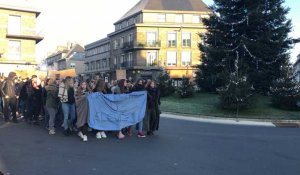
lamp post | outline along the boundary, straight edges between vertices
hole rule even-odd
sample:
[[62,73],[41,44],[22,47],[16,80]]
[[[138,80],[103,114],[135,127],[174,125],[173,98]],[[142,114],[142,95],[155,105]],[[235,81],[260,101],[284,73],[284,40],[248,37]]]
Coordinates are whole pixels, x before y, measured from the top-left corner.
[[189,68],[188,70],[189,66],[187,63],[186,68],[186,78],[188,78],[188,72]]

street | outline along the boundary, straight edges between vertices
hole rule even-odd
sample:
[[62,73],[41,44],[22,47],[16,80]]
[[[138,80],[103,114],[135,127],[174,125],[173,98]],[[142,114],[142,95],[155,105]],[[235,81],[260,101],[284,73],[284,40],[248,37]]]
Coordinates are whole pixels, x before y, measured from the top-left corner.
[[162,118],[160,129],[155,136],[144,138],[138,138],[134,135],[123,140],[117,140],[111,133],[107,140],[98,140],[90,133],[89,141],[84,143],[74,134],[68,138],[59,131],[53,136],[49,136],[46,129],[40,126],[28,125],[22,122],[18,124],[5,124],[1,120],[0,127],[0,170],[4,173],[12,175],[60,175],[64,174],[77,175],[130,175],[156,175],[160,174],[183,175],[300,175],[300,130],[296,129],[268,127],[249,126],[227,125],[196,122]]

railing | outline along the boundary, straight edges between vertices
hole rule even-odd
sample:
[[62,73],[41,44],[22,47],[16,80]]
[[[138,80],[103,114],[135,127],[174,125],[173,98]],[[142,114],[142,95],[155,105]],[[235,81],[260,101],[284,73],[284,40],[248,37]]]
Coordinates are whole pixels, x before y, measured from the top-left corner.
[[7,27],[7,35],[11,35],[22,36],[34,36],[32,37],[37,36],[39,36],[37,32],[35,31],[37,30],[31,29],[22,29],[18,32],[13,31],[15,30],[9,30]]
[[146,42],[135,42],[137,43],[131,42],[127,42],[123,43],[123,46],[121,48],[124,50],[136,49],[141,48],[154,48],[159,49],[161,46],[161,41],[148,41]]
[[136,46],[139,47],[145,48],[150,47],[152,47],[155,48],[153,47],[157,48],[161,46],[161,42],[159,41],[148,41],[146,42],[138,42]]
[[125,49],[132,49],[134,46],[134,42],[133,41],[131,42],[124,42],[122,47],[120,48]]

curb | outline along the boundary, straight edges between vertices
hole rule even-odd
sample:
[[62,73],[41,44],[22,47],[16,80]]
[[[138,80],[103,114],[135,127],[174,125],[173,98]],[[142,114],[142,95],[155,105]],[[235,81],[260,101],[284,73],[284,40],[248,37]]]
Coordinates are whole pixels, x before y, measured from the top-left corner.
[[291,124],[294,126],[298,124],[300,128],[300,121],[298,120],[275,120],[255,119],[235,118],[226,118],[209,116],[195,115],[181,114],[177,113],[163,112],[161,115],[161,117],[173,119],[191,121],[207,123],[221,124],[234,125],[254,126],[272,127],[285,126]]
[[224,120],[228,120],[243,121],[260,122],[264,122],[281,123],[300,123],[300,120],[292,120],[274,119],[253,119],[243,118],[239,118],[216,116],[198,115],[189,114],[183,113],[178,113],[166,112],[162,112],[162,114],[166,114],[178,116],[191,117],[196,118],[209,119],[213,119],[220,120],[218,119]]

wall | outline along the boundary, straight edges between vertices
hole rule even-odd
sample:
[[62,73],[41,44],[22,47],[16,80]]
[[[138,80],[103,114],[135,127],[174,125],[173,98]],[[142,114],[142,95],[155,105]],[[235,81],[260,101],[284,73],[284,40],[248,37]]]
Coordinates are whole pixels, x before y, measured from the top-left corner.
[[[9,15],[14,15],[21,16],[21,35],[32,36],[36,34],[35,30],[36,26],[36,13],[21,12],[10,10],[6,10],[0,9],[0,52],[4,53],[0,59],[0,64],[1,62],[10,63],[8,62],[22,63],[29,62],[34,63],[36,62],[35,47],[36,43],[34,40],[14,39],[6,38],[8,23],[8,22]],[[16,40],[21,41],[21,60],[19,61],[11,61],[8,57],[8,41],[10,40]]]

